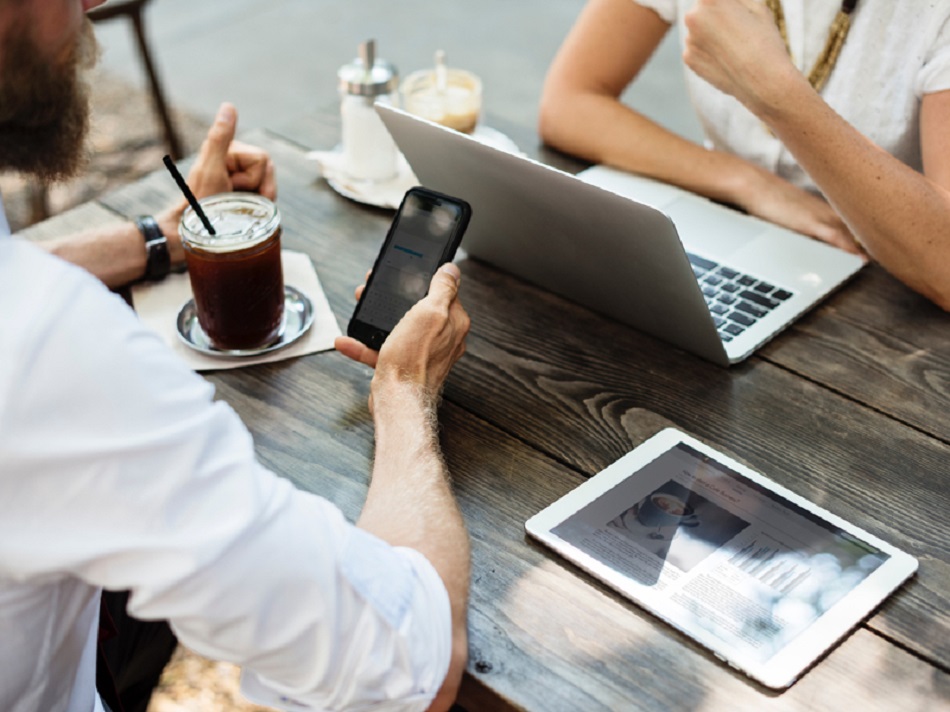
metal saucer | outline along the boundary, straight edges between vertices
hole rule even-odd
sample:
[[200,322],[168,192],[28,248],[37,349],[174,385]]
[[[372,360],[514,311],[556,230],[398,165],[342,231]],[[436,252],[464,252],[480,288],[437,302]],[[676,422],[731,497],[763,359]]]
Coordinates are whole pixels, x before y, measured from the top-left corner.
[[313,323],[314,311],[312,303],[307,296],[295,288],[285,284],[285,299],[283,321],[277,340],[269,344],[252,349],[223,350],[214,347],[200,326],[194,299],[188,300],[180,310],[176,322],[178,336],[184,344],[196,351],[209,356],[221,358],[244,358],[258,356],[284,348],[295,342],[309,330]]

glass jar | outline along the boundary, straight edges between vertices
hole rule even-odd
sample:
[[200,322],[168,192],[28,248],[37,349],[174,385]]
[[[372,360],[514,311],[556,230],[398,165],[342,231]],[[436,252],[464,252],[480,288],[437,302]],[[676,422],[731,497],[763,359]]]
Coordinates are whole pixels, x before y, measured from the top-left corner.
[[401,85],[402,105],[405,111],[463,133],[472,134],[476,129],[481,111],[482,99],[482,83],[478,76],[465,70],[443,67],[441,75],[438,66],[436,69],[420,70],[409,75]]
[[179,227],[200,326],[213,346],[220,350],[247,350],[267,346],[280,338],[285,300],[281,256],[281,217],[276,205],[265,197],[248,193],[226,193],[204,198],[199,202],[216,233],[211,235],[191,206],[183,213]]

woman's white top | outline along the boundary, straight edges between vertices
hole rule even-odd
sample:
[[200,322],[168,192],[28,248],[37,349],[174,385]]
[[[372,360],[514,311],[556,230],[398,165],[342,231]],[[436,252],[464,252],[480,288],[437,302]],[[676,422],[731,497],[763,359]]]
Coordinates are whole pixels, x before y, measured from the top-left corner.
[[[870,140],[915,170],[922,171],[919,125],[920,100],[924,94],[950,89],[950,0],[860,0],[853,14],[851,30],[821,95],[828,105]],[[690,98],[702,124],[708,147],[738,155],[765,168],[799,186],[817,192],[816,186],[776,137],[769,133],[763,123],[731,96],[717,90],[686,67],[686,81]],[[833,20],[841,5],[837,0],[782,0],[792,61],[807,76],[826,43]],[[696,0],[635,0],[638,4],[654,10],[666,22],[677,25],[683,40],[687,34],[682,18]]]

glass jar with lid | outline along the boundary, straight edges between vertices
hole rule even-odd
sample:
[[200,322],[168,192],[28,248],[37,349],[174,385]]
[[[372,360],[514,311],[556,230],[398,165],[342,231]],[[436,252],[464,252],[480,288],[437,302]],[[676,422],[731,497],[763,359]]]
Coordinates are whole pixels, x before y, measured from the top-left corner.
[[284,313],[284,289],[281,256],[281,218],[276,205],[265,197],[249,193],[224,193],[200,199],[200,206],[214,229],[211,233],[191,206],[183,213],[179,227],[199,323],[212,346],[219,350],[230,351],[260,348],[273,342],[280,336]]

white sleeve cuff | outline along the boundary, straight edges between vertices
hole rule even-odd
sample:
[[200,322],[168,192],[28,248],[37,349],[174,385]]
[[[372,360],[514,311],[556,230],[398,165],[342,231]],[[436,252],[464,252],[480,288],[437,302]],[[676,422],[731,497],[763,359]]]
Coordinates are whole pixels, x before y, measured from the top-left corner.
[[645,8],[653,10],[662,19],[670,25],[674,23],[677,17],[677,4],[675,0],[632,0]]
[[950,18],[947,18],[937,33],[936,39],[931,46],[929,55],[917,75],[915,88],[918,98],[926,94],[950,89]]
[[354,710],[370,712],[425,712],[442,686],[450,664],[452,647],[451,608],[447,592],[441,578],[429,561],[417,551],[403,547],[394,548],[361,530],[353,528],[354,548],[359,549],[361,556],[346,559],[362,561],[357,566],[344,564],[343,576],[351,582],[363,612],[344,617],[356,623],[346,639],[337,639],[339,649],[330,652],[337,660],[335,679],[323,689],[300,695],[286,694],[250,669],[243,672],[241,691],[251,701],[284,710],[309,711]]

